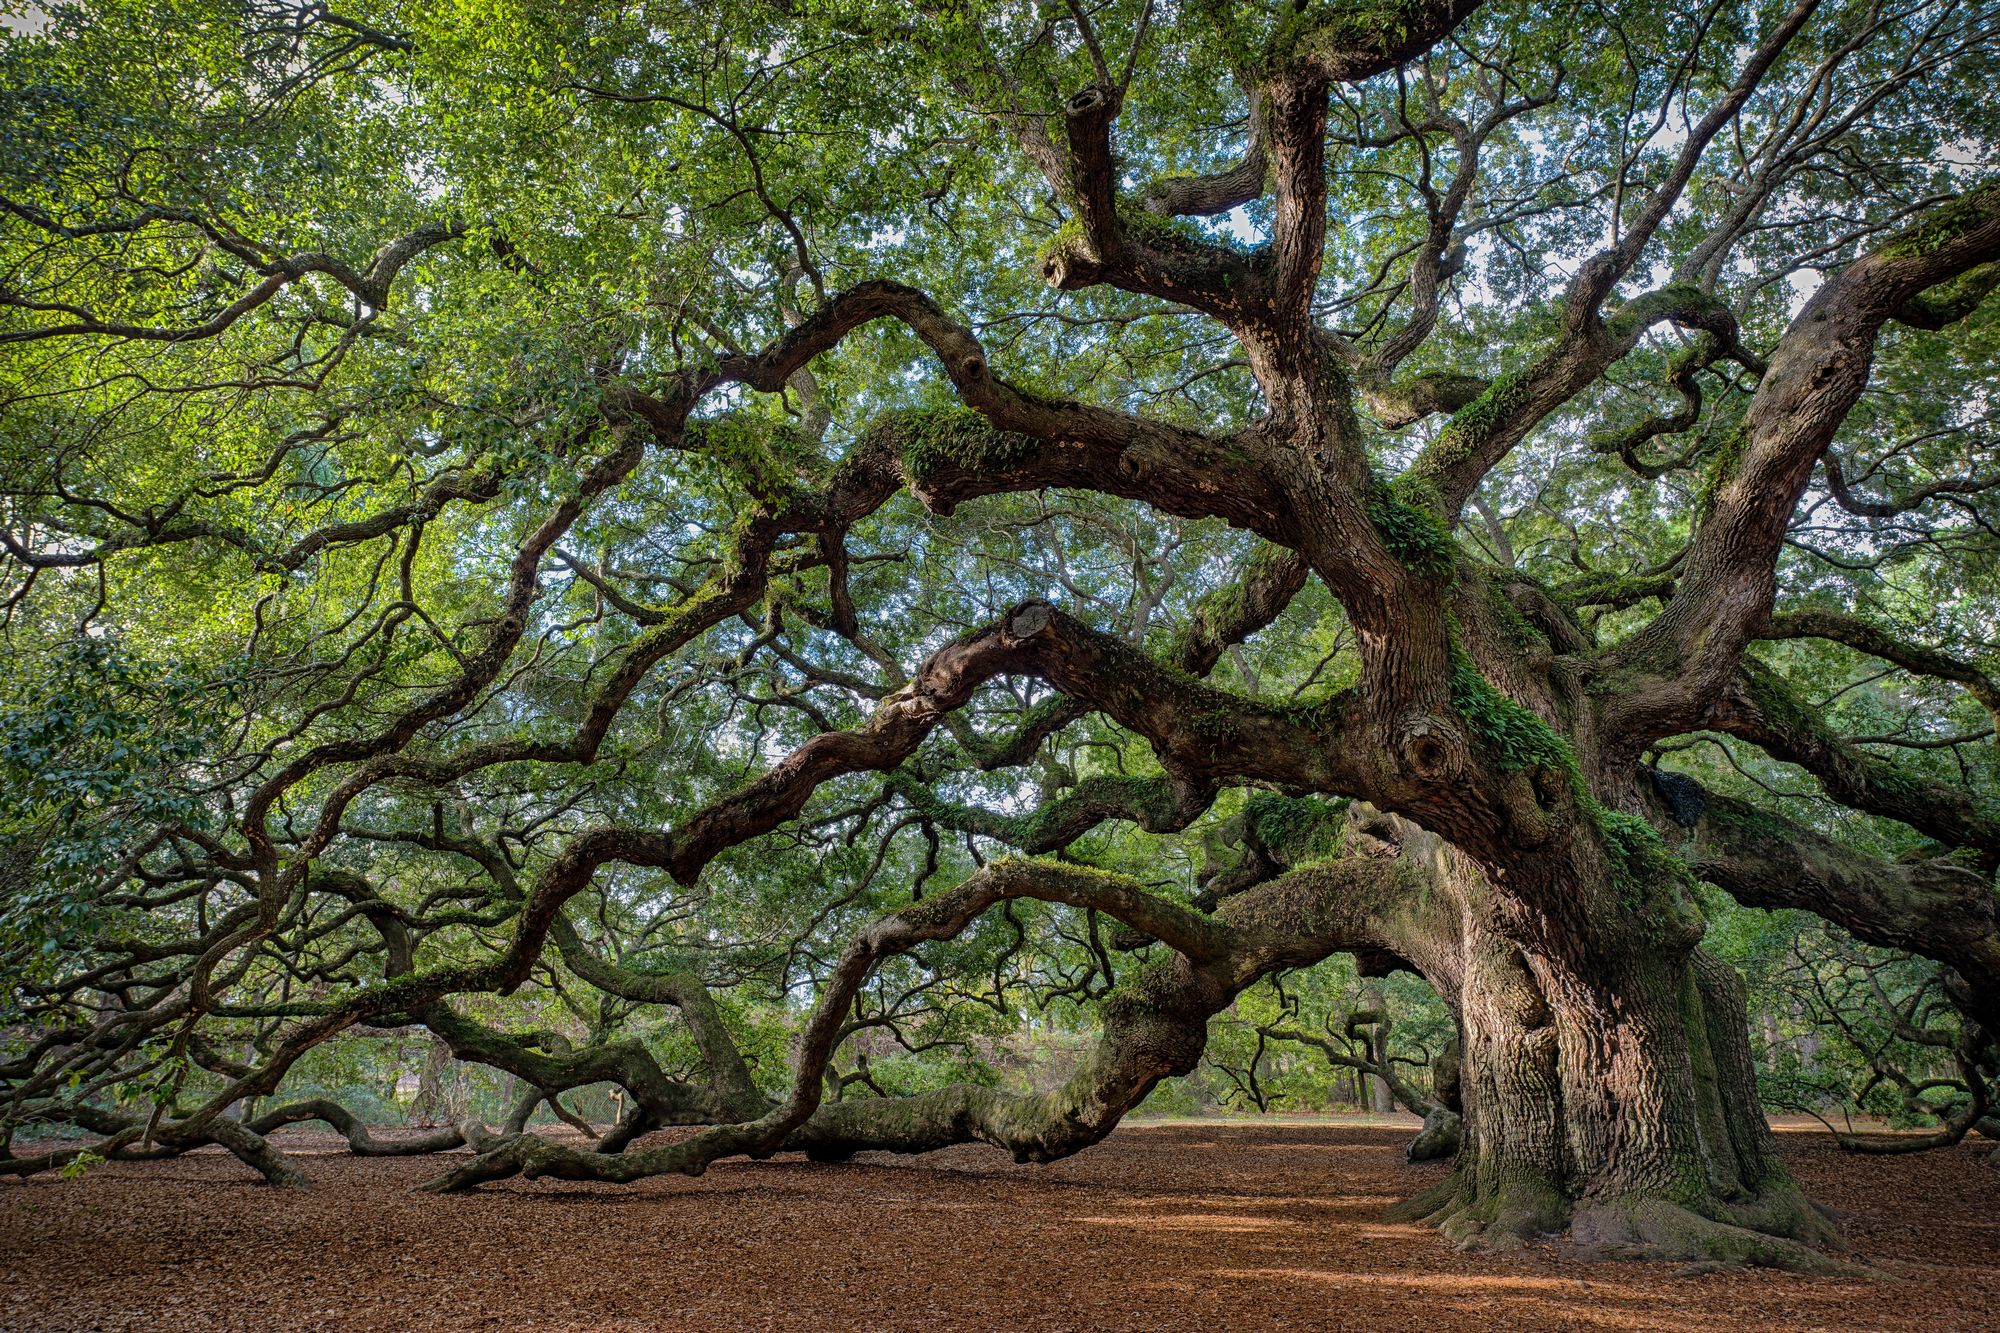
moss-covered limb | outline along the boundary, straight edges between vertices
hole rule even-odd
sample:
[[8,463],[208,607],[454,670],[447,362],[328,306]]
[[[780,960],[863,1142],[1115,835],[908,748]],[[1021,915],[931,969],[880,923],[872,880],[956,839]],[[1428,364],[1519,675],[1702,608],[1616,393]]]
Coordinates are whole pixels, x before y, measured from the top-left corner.
[[1481,477],[1541,419],[1595,377],[1602,365],[1567,344],[1545,352],[1524,368],[1491,381],[1476,397],[1456,409],[1403,475],[1438,495],[1444,517],[1454,516]]
[[1715,705],[1710,725],[1755,744],[1775,758],[1797,764],[1813,775],[1828,795],[1849,807],[1898,820],[1953,848],[1970,849],[1988,872],[2000,861],[2000,812],[1985,806],[1955,786],[1912,775],[1892,761],[1864,751],[1833,729],[1822,714],[1804,705],[1782,676],[1752,659],[1744,659],[1726,697]]
[[903,476],[914,493],[923,495],[933,482],[968,473],[999,473],[1031,464],[1041,456],[1043,442],[1018,433],[994,428],[983,415],[965,406],[938,409],[893,411],[878,417],[869,427],[868,438],[881,440],[895,449]]
[[1214,912],[1223,901],[1268,882],[1289,870],[1303,868],[1341,855],[1346,847],[1345,832],[1350,801],[1312,797],[1291,798],[1263,792],[1251,793],[1241,811],[1204,832],[1205,863],[1199,875],[1200,890],[1193,902],[1203,912]]
[[[861,326],[876,319],[898,319],[932,350],[962,405],[986,421],[984,433],[950,408],[943,413],[891,414],[834,471],[820,500],[822,523],[850,523],[881,503],[899,475],[923,501],[942,512],[979,495],[1056,486],[1090,489],[1142,500],[1182,517],[1217,517],[1277,539],[1288,537],[1293,514],[1276,487],[1233,446],[1197,431],[1094,405],[1032,393],[995,375],[978,338],[922,292],[895,282],[870,280],[837,294],[769,347],[754,355],[728,356],[706,371],[683,374],[668,402],[626,390],[627,408],[670,436],[683,430],[688,406],[702,393],[731,381],[773,394],[782,390],[792,374]],[[1171,299],[1219,300],[1241,314],[1240,298],[1205,272]],[[1143,209],[1120,214],[1160,243],[1159,255],[1169,259],[1168,233],[1183,247],[1195,243]],[[1227,247],[1217,247],[1230,263],[1250,274],[1249,260]],[[905,437],[914,436],[915,452],[903,458]]]
[[1671,595],[1677,581],[1676,569],[1670,567],[1627,574],[1606,573],[1586,576],[1558,585],[1551,590],[1554,596],[1573,608],[1599,607],[1617,609],[1633,606],[1650,598],[1664,598]]
[[[1918,953],[1953,967],[1966,982],[1980,1021],[1991,1030],[2000,1030],[2000,905],[1990,876],[1951,857],[1894,864],[1855,851],[1804,826],[1738,798],[1698,790],[1690,779],[1676,775],[1682,815],[1696,818],[1686,853],[1693,871],[1751,907],[1804,909],[1835,923],[1863,941]],[[1691,786],[1699,799],[1685,799]]]
[[1707,343],[1698,342],[1696,350],[1711,355],[1725,354],[1754,360],[1738,343],[1738,326],[1734,312],[1723,300],[1693,284],[1671,283],[1620,304],[1604,316],[1605,331],[1629,348],[1633,340],[1655,325],[1668,322],[1709,333]]
[[2000,284],[2000,261],[1978,266],[1911,298],[1892,312],[1892,319],[1907,326],[1932,331],[1943,329],[1968,317]]
[[1289,8],[1260,53],[1243,52],[1244,63],[1278,76],[1309,74],[1333,82],[1353,82],[1393,68],[1425,52],[1445,38],[1478,6],[1479,0],[1373,0],[1369,3]]
[[1890,261],[1930,261],[1945,269],[1919,290],[1930,290],[1967,272],[1985,267],[1985,255],[1953,266],[1950,261],[1960,250],[1976,253],[1985,234],[2000,225],[2000,178],[1991,178],[1955,197],[1934,205],[1919,218],[1876,249],[1876,255]]
[[263,1111],[250,1120],[247,1127],[257,1135],[266,1135],[284,1125],[320,1121],[345,1137],[353,1154],[364,1156],[391,1156],[424,1155],[456,1148],[467,1142],[463,1130],[457,1127],[444,1127],[409,1137],[377,1139],[365,1123],[340,1104],[327,1098],[309,1098]]
[[1194,787],[1168,777],[1132,778],[1104,775],[1092,776],[1021,815],[1007,815],[941,800],[931,784],[901,769],[890,775],[890,784],[912,807],[941,827],[991,838],[1031,855],[1061,850],[1109,818],[1125,820],[1148,832],[1163,833],[1183,830],[1211,806],[1215,795],[1213,787]]
[[1305,559],[1294,550],[1266,542],[1254,551],[1235,580],[1209,591],[1197,602],[1193,617],[1173,643],[1167,658],[1174,667],[1193,676],[1207,676],[1230,646],[1242,642],[1275,620],[1304,586],[1309,572]]
[[1083,699],[1148,740],[1171,775],[1196,785],[1246,779],[1341,791],[1369,781],[1373,758],[1348,741],[1347,695],[1311,708],[1270,706],[1218,689],[1162,664],[1119,637],[1100,632],[1044,603],[1030,602],[1010,613],[1004,624],[1028,668],[1067,695]]
[[1121,201],[1113,214],[1117,220],[1115,247],[1094,239],[1080,226],[1065,226],[1039,252],[1042,279],[1059,290],[1070,291],[1104,284],[1174,302],[1202,312],[1249,336],[1268,326],[1269,280],[1265,255],[1208,236],[1197,225]]
[[1606,369],[1632,350],[1646,330],[1664,321],[1709,331],[1729,354],[1761,367],[1761,363],[1739,348],[1735,315],[1715,298],[1691,286],[1676,284],[1633,298],[1599,322],[1593,308],[1581,318],[1567,319],[1562,333],[1524,367],[1493,380],[1479,396],[1456,410],[1399,480],[1436,497],[1439,515],[1452,523],[1479,481],[1540,422],[1601,376]]
[[[312,1182],[288,1155],[271,1145],[259,1132],[226,1118],[216,1117],[198,1129],[186,1132],[175,1130],[171,1116],[154,1126],[150,1141],[170,1153],[181,1153],[210,1144],[219,1145],[264,1177],[270,1184],[289,1189],[309,1189]],[[104,1154],[115,1157],[140,1151],[130,1146],[135,1138],[143,1142],[148,1122],[142,1117],[134,1117],[82,1102],[71,1109],[70,1117],[78,1126],[113,1139],[126,1135],[125,1144]]]
[[706,984],[688,971],[648,972],[618,965],[594,952],[578,935],[566,912],[556,917],[549,936],[572,973],[603,992],[641,1003],[674,1005],[694,1039],[710,1078],[710,1092],[718,1104],[739,1112],[762,1102],[747,1066]]
[[1195,963],[1208,963],[1227,956],[1241,945],[1237,932],[1216,920],[1152,892],[1138,881],[1129,877],[1060,862],[1011,858],[993,863],[957,887],[901,914],[913,921],[969,921],[992,905],[1009,898],[1029,898],[1092,909],[1161,941]]
[[1346,800],[1328,800],[1312,796],[1292,798],[1261,792],[1249,796],[1241,816],[1241,837],[1246,844],[1255,847],[1284,869],[1298,869],[1338,856],[1343,849],[1346,814],[1349,804]]
[[489,1141],[475,1158],[418,1187],[429,1193],[457,1193],[512,1176],[615,1182],[628,1182],[663,1174],[701,1175],[712,1161],[736,1155],[768,1156],[789,1129],[794,1112],[782,1106],[756,1121],[715,1125],[668,1146],[635,1152],[602,1152],[574,1149],[529,1132]]
[[1759,637],[1771,640],[1802,638],[1817,638],[1838,642],[1917,674],[1961,684],[1988,712],[2000,730],[2000,679],[1974,664],[1941,651],[1905,641],[1886,628],[1862,616],[1820,609],[1810,609],[1774,614]]
[[1144,501],[1162,511],[1188,518],[1219,517],[1278,542],[1294,541],[1294,512],[1276,483],[1239,442],[1207,436],[1196,430],[1080,402],[1034,394],[993,377],[983,362],[959,387],[965,406],[886,413],[872,424],[833,478],[864,502],[872,500],[885,468],[933,511],[949,513],[966,500],[989,494],[1056,487],[1090,490]]
[[1453,371],[1427,371],[1411,374],[1395,381],[1362,379],[1359,386],[1364,401],[1378,422],[1387,429],[1396,430],[1413,424],[1437,413],[1454,413],[1478,399],[1490,386],[1490,381],[1482,377]]

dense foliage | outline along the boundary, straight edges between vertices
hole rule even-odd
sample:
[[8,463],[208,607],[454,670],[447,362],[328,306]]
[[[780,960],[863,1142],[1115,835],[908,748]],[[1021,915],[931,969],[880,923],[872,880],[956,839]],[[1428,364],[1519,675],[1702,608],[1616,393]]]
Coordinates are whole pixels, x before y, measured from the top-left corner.
[[[101,1152],[221,1141],[274,1179],[297,1179],[262,1134],[287,1119],[429,1119],[484,1151],[452,1187],[519,1170],[627,1178],[802,1147],[818,1157],[972,1139],[1044,1160],[1092,1142],[1150,1095],[1153,1110],[1400,1102],[1469,1135],[1454,1181],[1463,1234],[1499,1240],[1558,1226],[1679,1253],[1692,1224],[1588,1207],[1659,1191],[1605,1162],[1587,1085],[1643,1116],[1653,1078],[1702,1089],[1675,1207],[1701,1219],[1700,1252],[1804,1266],[1827,1238],[1736,1123],[1728,969],[1749,986],[1746,1058],[1769,1108],[1890,1116],[1953,1143],[1987,1120],[2000,858],[2000,8],[1956,1],[1324,5],[1263,0],[718,5],[98,0],[49,7],[0,44],[0,1139],[78,1125]],[[1509,1097],[1559,1101],[1573,1121],[1540,1178],[1495,1171],[1518,1148],[1497,1127]],[[517,1134],[533,1115],[619,1125],[590,1153]],[[1522,1093],[1522,1032],[1553,1031],[1543,1093]],[[665,1123],[716,1127],[668,1149],[623,1150]]]

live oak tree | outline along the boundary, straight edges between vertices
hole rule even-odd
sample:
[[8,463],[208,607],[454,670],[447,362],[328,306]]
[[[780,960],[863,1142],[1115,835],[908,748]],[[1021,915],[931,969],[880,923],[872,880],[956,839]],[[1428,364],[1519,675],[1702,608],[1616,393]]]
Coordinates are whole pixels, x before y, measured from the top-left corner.
[[[1464,1136],[1451,1179],[1407,1207],[1461,1243],[1503,1246],[1559,1230],[1611,1251],[1821,1268],[1839,1237],[1778,1161],[1756,1096],[1740,979],[1701,944],[1723,901],[1801,911],[1938,965],[1979,1112],[2000,1020],[1996,782],[1994,286],[2000,285],[2000,9],[1973,3],[1588,4],[1152,2],[608,5],[106,3],[54,7],[6,43],[0,170],[6,604],[7,1124],[79,1123],[100,1155],[217,1142],[282,1182],[299,1175],[264,1133],[312,1117],[381,1148],[340,1105],[258,1103],[341,1033],[415,1027],[529,1090],[509,1126],[441,1131],[481,1150],[435,1182],[452,1190],[519,1173],[617,1181],[796,1149],[820,1159],[982,1140],[1036,1162],[1081,1150],[1202,1053],[1208,1023],[1250,985],[1348,953],[1364,974],[1420,973],[1456,1016]],[[977,1052],[1039,1006],[1095,1015],[1098,1038],[1054,1091],[1017,1096],[984,1079],[885,1087],[869,1051]],[[521,1131],[537,1101],[608,1080],[627,1109],[590,1152]],[[706,1126],[661,1148],[628,1145],[675,1123]],[[72,1161],[66,1148],[6,1159],[19,1172]]]

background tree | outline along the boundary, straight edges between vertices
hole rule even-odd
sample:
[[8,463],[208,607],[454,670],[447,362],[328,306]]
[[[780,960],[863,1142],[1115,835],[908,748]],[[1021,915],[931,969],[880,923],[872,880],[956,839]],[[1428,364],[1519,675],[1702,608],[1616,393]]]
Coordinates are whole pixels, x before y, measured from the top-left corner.
[[[1202,1053],[1210,1020],[1252,984],[1341,955],[1422,975],[1455,1017],[1465,1129],[1454,1175],[1412,1206],[1463,1244],[1511,1245],[1556,1229],[1613,1249],[1819,1267],[1835,1233],[1778,1163],[1757,1099],[1741,979],[1701,943],[1718,900],[1810,911],[1869,944],[1929,959],[1974,1069],[2000,1023],[1994,803],[1992,287],[2000,281],[1992,7],[1961,3],[1543,7],[1222,2],[900,6],[330,6],[184,1],[71,6],[6,45],[1,163],[6,595],[7,1123],[71,1121],[104,1135],[100,1153],[218,1141],[280,1181],[298,1173],[261,1135],[331,1103],[242,1112],[344,1032],[417,1029],[519,1082],[521,1104],[438,1188],[525,1172],[622,1181],[744,1153],[918,1151],[976,1138],[1036,1161],[1078,1151]],[[1010,1092],[980,1057],[1000,1032],[1099,1029],[1054,1088]],[[537,1105],[607,1082],[630,1100],[594,1152],[521,1132]],[[1866,725],[1825,680],[1869,675]],[[629,1147],[645,1129],[708,1125],[667,1147]]]

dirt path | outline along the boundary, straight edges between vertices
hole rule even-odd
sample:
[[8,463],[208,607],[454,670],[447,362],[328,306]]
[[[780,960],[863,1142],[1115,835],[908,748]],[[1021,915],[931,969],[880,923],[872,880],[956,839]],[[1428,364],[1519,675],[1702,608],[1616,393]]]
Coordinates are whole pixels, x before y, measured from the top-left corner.
[[1761,1329],[1992,1329],[2000,1325],[2000,1176],[1972,1148],[1893,1160],[1845,1157],[1820,1134],[1783,1134],[1793,1166],[1817,1198],[1849,1213],[1846,1228],[1864,1257],[1902,1280],[1862,1282],[1752,1272],[1679,1279],[1663,1266],[1582,1263],[1551,1248],[1508,1258],[1458,1256],[1425,1228],[1383,1224],[1381,1209],[1440,1174],[1401,1164],[1402,1127],[1187,1125],[1123,1128],[1103,1145],[1053,1167],[1015,1167],[994,1150],[968,1147],[911,1160],[870,1155],[845,1166],[811,1166],[795,1160],[717,1165],[703,1179],[659,1179],[628,1188],[520,1182],[455,1200],[408,1193],[439,1161],[308,1157],[316,1191],[296,1196],[261,1186],[237,1162],[205,1152],[176,1162],[102,1166],[79,1180],[0,1183],[0,1330],[201,1330],[1156,1329],[1665,1329],[1739,1333]]

